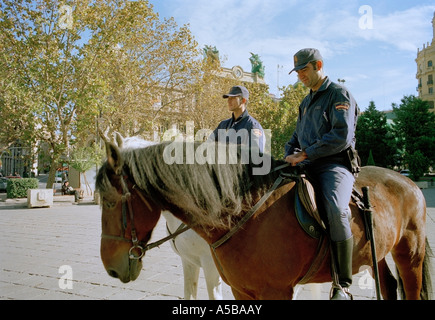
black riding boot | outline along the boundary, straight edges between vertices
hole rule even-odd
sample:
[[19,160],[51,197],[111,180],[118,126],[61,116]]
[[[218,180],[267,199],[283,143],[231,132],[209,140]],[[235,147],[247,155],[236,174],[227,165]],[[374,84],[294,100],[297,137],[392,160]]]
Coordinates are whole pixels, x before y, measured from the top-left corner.
[[352,283],[352,263],[353,241],[353,237],[346,240],[337,242],[332,241],[331,244],[333,256],[335,263],[336,273],[338,276],[338,282],[339,286],[333,287],[331,296],[330,300],[352,300],[353,298],[349,291],[349,288]]

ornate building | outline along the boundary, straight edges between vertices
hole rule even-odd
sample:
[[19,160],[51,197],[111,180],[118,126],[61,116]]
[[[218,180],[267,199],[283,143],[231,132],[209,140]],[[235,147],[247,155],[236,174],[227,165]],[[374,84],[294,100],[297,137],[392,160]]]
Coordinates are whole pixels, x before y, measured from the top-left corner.
[[423,50],[418,49],[416,61],[417,65],[417,72],[416,77],[418,81],[418,85],[417,89],[419,98],[429,102],[432,112],[435,112],[435,107],[434,105],[435,101],[434,86],[435,70],[434,66],[435,62],[435,11],[434,16],[432,20],[433,30],[433,36],[432,43],[423,44]]
[[222,68],[222,71],[219,75],[222,77],[229,78],[233,78],[238,80],[241,82],[255,83],[266,84],[263,78],[257,73],[247,72],[243,70],[240,66],[235,66],[232,68]]
[[258,54],[251,53],[251,57],[249,59],[251,63],[251,72],[247,72],[243,70],[240,66],[235,66],[231,68],[222,68],[222,72],[218,75],[221,77],[240,80],[238,81],[243,82],[252,83],[267,84],[264,80],[264,76],[265,76],[264,72],[265,68]]

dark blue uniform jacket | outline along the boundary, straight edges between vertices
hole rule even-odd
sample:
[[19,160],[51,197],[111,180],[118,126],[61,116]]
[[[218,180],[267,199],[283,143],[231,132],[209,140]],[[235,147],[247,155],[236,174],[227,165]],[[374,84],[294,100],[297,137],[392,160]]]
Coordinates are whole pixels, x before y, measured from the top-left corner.
[[233,114],[231,118],[222,121],[214,131],[210,138],[221,143],[233,143],[247,145],[250,147],[259,148],[261,153],[263,153],[265,142],[265,138],[263,129],[259,122],[249,114],[246,109],[236,120]]
[[346,88],[331,81],[327,76],[324,82],[317,92],[313,93],[312,91],[306,96],[299,107],[299,116],[297,122],[296,130],[290,140],[285,146],[285,157],[299,150],[305,150],[308,156],[308,161],[303,162],[307,164],[318,159],[338,154],[350,147],[355,147],[355,131],[358,114],[358,107],[352,95],[348,92]]

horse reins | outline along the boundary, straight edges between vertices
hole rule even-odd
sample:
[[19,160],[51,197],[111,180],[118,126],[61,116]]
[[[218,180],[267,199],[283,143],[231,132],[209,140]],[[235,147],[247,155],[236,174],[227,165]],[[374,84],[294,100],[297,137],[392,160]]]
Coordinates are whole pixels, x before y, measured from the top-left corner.
[[[121,185],[123,194],[122,195],[122,232],[121,236],[105,235],[107,234],[102,233],[101,237],[114,240],[119,240],[133,243],[128,253],[130,260],[140,260],[145,254],[149,250],[159,246],[165,242],[174,238],[180,234],[191,228],[187,226],[180,229],[166,237],[158,241],[146,245],[141,241],[138,240],[134,219],[134,213],[131,201],[131,194],[124,177],[127,177],[124,171],[119,175],[120,177]],[[138,191],[137,193],[149,210],[152,211],[152,207],[142,193],[142,191],[135,183],[132,188]],[[129,212],[131,233],[131,239],[125,238],[125,230],[127,227],[127,211]],[[138,250],[140,251],[140,255],[135,255],[133,251]]]
[[290,166],[291,164],[287,163],[274,168],[270,173],[280,171],[279,175],[272,186],[260,199],[249,211],[248,213],[243,216],[233,228],[229,230],[226,234],[216,241],[209,246],[214,250],[220,246],[230,239],[233,235],[239,231],[243,226],[260,208],[273,193],[281,184],[284,180],[290,178],[297,179],[299,176],[291,173],[282,173],[281,170]]
[[[140,260],[145,254],[149,250],[159,246],[169,240],[173,239],[182,233],[190,229],[189,225],[182,228],[178,228],[175,232],[160,240],[146,245],[141,241],[138,240],[134,220],[134,213],[131,201],[131,193],[125,180],[128,177],[123,170],[121,174],[119,174],[123,194],[122,195],[122,236],[107,235],[102,233],[101,237],[121,241],[131,242],[132,246],[129,250],[129,259],[134,260]],[[230,231],[217,241],[210,245],[213,251],[231,238],[258,210],[276,189],[284,179],[297,177],[297,175],[280,173],[273,186],[268,191],[234,227]],[[142,191],[135,183],[131,189],[137,190],[137,193],[149,210],[152,211],[152,207],[142,193]],[[127,227],[127,210],[129,213],[131,228],[131,239],[125,237],[125,231]],[[272,172],[281,170],[289,166],[289,164],[284,164],[274,169]],[[139,250],[141,254],[137,255],[133,254],[134,250]]]

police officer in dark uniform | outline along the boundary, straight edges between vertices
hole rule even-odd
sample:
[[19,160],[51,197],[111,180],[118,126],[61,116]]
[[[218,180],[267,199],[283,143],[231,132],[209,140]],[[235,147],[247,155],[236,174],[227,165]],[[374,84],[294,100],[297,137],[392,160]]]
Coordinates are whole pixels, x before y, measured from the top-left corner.
[[349,206],[354,180],[354,175],[359,169],[354,160],[356,156],[355,145],[355,131],[358,114],[358,106],[351,94],[342,86],[331,81],[323,72],[323,59],[318,49],[309,48],[298,51],[294,56],[294,68],[290,73],[296,70],[299,79],[306,87],[310,88],[310,92],[304,99],[299,107],[299,114],[295,132],[285,147],[285,160],[293,165],[304,164],[308,177],[316,191],[317,199],[321,199],[328,221],[332,249],[338,281],[334,281],[330,299],[347,300],[352,298],[348,288],[352,283],[352,266],[353,236],[350,227],[350,219],[351,215]]
[[259,122],[253,117],[249,115],[247,108],[249,97],[249,91],[243,86],[233,86],[228,94],[223,95],[223,98],[228,99],[228,108],[232,113],[232,117],[219,123],[217,127],[210,136],[209,140],[225,143],[231,143],[245,145],[249,146],[251,148],[258,148],[261,154],[263,153],[265,144],[265,137],[263,129]]

